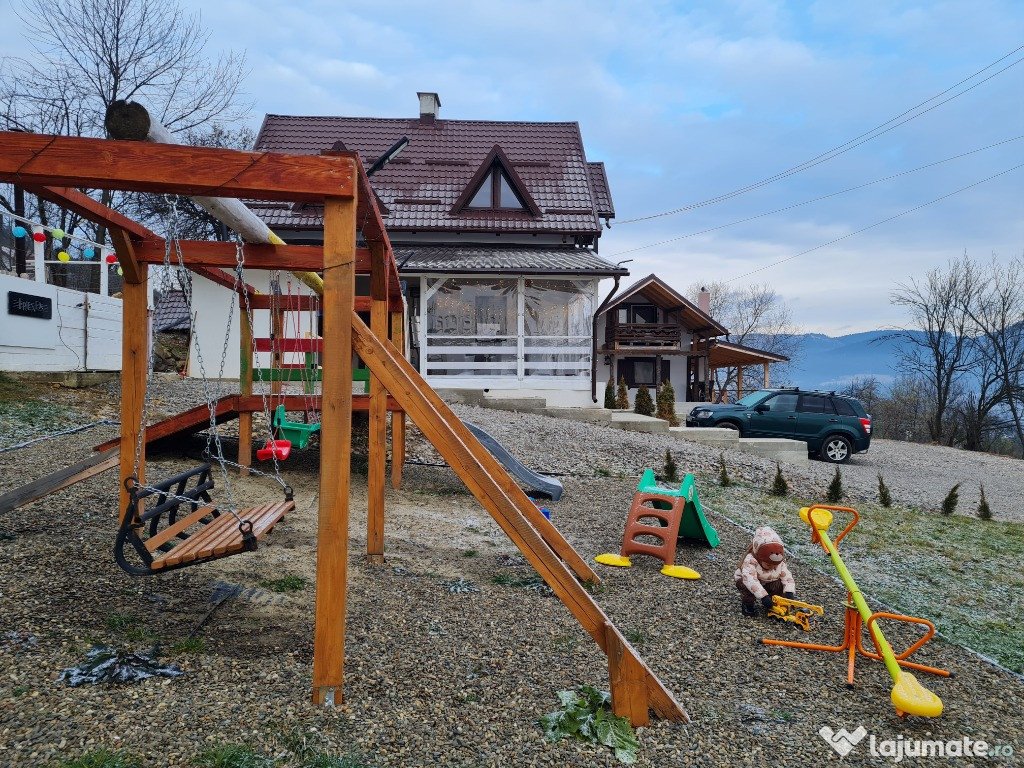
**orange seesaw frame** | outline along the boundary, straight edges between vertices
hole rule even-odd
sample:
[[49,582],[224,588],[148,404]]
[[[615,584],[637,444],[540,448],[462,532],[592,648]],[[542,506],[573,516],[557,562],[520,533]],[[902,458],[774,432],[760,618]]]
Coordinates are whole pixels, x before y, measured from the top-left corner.
[[[900,654],[894,654],[895,659],[900,666],[946,677],[953,676],[950,671],[906,660],[915,652],[927,643],[935,634],[935,628],[930,620],[886,612],[875,612],[868,617],[866,624],[875,646],[875,652],[865,648],[862,640],[865,623],[853,602],[853,595],[848,591],[845,604],[843,643],[836,646],[763,638],[761,643],[825,652],[848,652],[847,684],[853,687],[855,661],[857,651],[867,658],[884,661],[871,627],[878,619],[885,619],[923,625],[928,629],[925,634]],[[855,509],[828,505],[814,505],[809,510],[821,509],[852,514],[852,520],[833,542],[836,547],[859,521],[859,514]],[[828,551],[824,545],[815,526],[811,524],[812,542],[820,542],[827,555]]]

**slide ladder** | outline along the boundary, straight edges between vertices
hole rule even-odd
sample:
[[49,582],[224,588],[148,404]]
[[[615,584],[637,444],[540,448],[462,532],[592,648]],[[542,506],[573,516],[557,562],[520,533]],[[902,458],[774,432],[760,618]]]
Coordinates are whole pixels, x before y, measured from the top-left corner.
[[582,559],[492,456],[396,348],[374,335],[354,311],[352,317],[353,349],[416,424],[422,432],[580,623],[608,656],[613,708],[616,713],[629,718],[633,725],[647,725],[649,707],[661,718],[689,721],[685,711],[629,644],[575,576],[596,583],[600,581],[588,564]]

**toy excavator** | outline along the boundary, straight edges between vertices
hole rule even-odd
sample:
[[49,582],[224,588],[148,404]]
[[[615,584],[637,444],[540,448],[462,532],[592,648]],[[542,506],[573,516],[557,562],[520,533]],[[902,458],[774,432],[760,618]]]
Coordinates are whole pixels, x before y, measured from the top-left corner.
[[773,604],[767,614],[768,618],[794,623],[806,631],[810,631],[814,628],[818,616],[823,615],[823,607],[779,596],[773,596]]

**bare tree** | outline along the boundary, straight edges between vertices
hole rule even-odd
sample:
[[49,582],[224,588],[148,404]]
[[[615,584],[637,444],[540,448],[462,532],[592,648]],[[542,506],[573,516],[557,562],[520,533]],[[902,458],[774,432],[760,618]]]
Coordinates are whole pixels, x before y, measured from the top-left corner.
[[1024,333],[1024,259],[1015,259],[1002,266],[994,257],[984,269],[975,290],[963,296],[963,310],[974,324],[978,343],[976,347],[988,370],[997,380],[1001,388],[1001,401],[1009,410],[1020,450],[1024,456]]
[[[240,100],[240,86],[247,73],[244,54],[224,53],[211,61],[204,52],[210,35],[202,29],[198,15],[186,15],[174,0],[25,0],[18,17],[22,20],[21,32],[30,40],[34,54],[24,59],[8,57],[0,60],[0,128],[45,133],[98,137],[104,135],[103,120],[107,106],[118,99],[141,100],[171,130],[184,133],[202,131],[215,124],[228,125],[248,115],[249,105]],[[76,217],[59,221],[63,230],[103,242],[106,232]],[[37,198],[26,215],[48,224],[64,214]],[[101,203],[119,208],[124,198],[106,191],[97,196]],[[11,209],[8,188],[0,188],[0,202]]]
[[[706,286],[710,294],[710,315],[729,330],[728,341],[795,359],[800,351],[799,329],[793,322],[790,310],[778,293],[767,283],[734,288],[724,282],[698,283],[691,284],[686,294],[695,304],[702,287]],[[711,386],[720,395],[737,386],[737,368],[723,368],[714,370]],[[777,364],[776,379],[785,377],[788,364]],[[755,380],[760,372],[744,369],[744,380]]]
[[974,267],[965,256],[962,260],[950,262],[946,269],[936,268],[927,273],[922,283],[912,278],[908,283],[899,283],[892,295],[893,303],[906,307],[910,315],[910,326],[888,337],[900,339],[899,367],[907,376],[925,381],[933,397],[927,421],[928,432],[933,442],[946,442],[947,434],[945,419],[951,396],[963,374],[971,365],[969,334],[971,321],[963,300],[975,293],[976,277]]

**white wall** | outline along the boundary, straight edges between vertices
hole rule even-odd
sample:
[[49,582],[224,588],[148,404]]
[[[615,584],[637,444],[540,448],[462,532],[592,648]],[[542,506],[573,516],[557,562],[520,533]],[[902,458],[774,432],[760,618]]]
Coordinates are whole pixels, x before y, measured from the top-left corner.
[[[686,402],[686,390],[687,386],[686,373],[687,359],[685,355],[665,355],[662,361],[669,361],[670,371],[670,379],[675,395],[676,403]],[[598,353],[596,371],[597,392],[598,406],[603,405],[605,388],[612,371],[612,366],[605,362],[605,356]],[[607,312],[599,316],[597,326],[598,348],[604,346],[605,332],[605,327],[608,316]],[[682,336],[682,344],[685,349],[691,344],[689,333],[684,332]],[[638,389],[629,387],[630,400],[632,403]]]
[[[231,290],[200,276],[192,274],[192,311],[195,317],[189,359],[188,376],[200,379],[201,373],[197,348],[202,357],[206,378],[216,378],[219,372],[226,334],[230,323],[223,377],[235,379],[239,378],[240,310],[238,299]],[[286,336],[296,337],[296,321],[300,339],[306,331],[312,331],[309,313],[285,313]],[[262,270],[248,270],[244,280],[262,294],[269,293],[269,272]],[[270,337],[270,311],[254,310],[253,337]],[[309,295],[309,289],[299,283],[297,279],[286,273],[281,273],[281,291],[287,295],[290,280],[292,294]],[[270,367],[270,353],[260,353],[257,357],[257,367]],[[301,356],[284,355],[283,363],[302,362]]]
[[[121,369],[121,330],[122,300],[89,293],[84,293],[12,276],[0,275],[0,370],[45,372],[84,371],[112,371]],[[52,317],[48,320],[8,314],[8,295],[10,291],[52,299]]]

